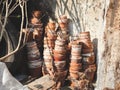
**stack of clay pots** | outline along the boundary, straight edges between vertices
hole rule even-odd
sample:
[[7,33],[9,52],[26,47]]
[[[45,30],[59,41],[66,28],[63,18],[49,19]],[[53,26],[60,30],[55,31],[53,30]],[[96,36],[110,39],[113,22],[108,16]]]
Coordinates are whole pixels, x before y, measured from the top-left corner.
[[56,23],[54,21],[50,20],[49,21],[49,22],[46,27],[46,32],[45,30],[46,34],[45,32],[46,36],[46,39],[44,39],[44,45],[48,45],[50,49],[51,48],[54,49],[55,43],[56,37],[57,39],[57,34],[55,30],[56,28]]
[[60,27],[58,32],[59,36],[60,36],[66,40],[70,39],[69,38],[69,34],[68,23],[68,19],[66,15],[62,15],[58,18],[58,22],[59,26]]
[[30,70],[31,75],[35,77],[39,77],[42,76],[42,61],[43,63],[41,52],[43,52],[39,49],[41,48],[43,43],[42,44],[43,28],[43,24],[41,22],[40,18],[42,14],[40,11],[36,10],[34,12],[33,10],[32,16],[33,16],[30,21],[29,24],[28,34],[28,38],[26,46],[28,51],[28,62]]
[[40,59],[40,54],[39,50],[35,41],[30,41],[32,42],[28,42],[26,45],[28,53],[27,51],[28,63],[28,64],[31,76],[35,77],[39,77],[42,76],[42,62],[43,62],[41,58]]
[[42,15],[42,13],[40,11],[36,10],[34,12],[33,10],[32,16],[33,16],[30,21],[29,26],[33,31],[33,39],[36,41],[38,48],[41,48],[43,44],[42,40],[43,42],[43,25],[40,19]]
[[71,61],[69,70],[70,74],[70,76],[73,80],[74,79],[78,80],[79,78],[79,72],[83,71],[82,70],[82,66],[81,59],[82,61],[81,53],[82,45],[78,44],[72,44],[71,49],[71,56],[70,57]]
[[95,72],[96,71],[95,58],[94,52],[93,49],[93,43],[91,41],[90,36],[90,32],[81,32],[79,35],[79,43],[82,43],[82,57],[83,69],[87,79],[91,82],[93,81]]
[[63,15],[61,15],[58,19],[59,31],[58,29],[57,36],[58,34],[57,38],[55,42],[54,55],[54,60],[56,61],[54,61],[56,69],[56,71],[63,71],[67,68],[65,68],[67,59],[67,46],[68,34],[69,36],[68,31],[68,21],[67,16]]
[[67,53],[66,44],[66,40],[63,39],[58,36],[55,42],[54,55],[54,61],[56,69],[56,71],[60,72],[58,71],[63,71],[67,68],[65,68],[67,59],[66,55]]
[[53,58],[54,60],[53,55],[53,50],[55,46],[55,41],[57,37],[56,30],[55,32],[56,24],[54,21],[50,20],[49,21],[49,22],[46,27],[45,35],[46,35],[44,38],[44,54],[43,52],[44,57],[44,61],[45,67],[44,67],[46,71],[46,72],[43,73],[48,74],[49,74],[49,72],[47,72],[53,68]]

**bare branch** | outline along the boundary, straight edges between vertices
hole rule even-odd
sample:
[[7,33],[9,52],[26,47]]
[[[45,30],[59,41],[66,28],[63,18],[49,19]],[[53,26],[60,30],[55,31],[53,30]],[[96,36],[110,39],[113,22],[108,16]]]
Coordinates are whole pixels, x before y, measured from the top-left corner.
[[21,3],[21,0],[19,0],[19,4],[21,9],[22,14],[22,18],[21,25],[20,34],[18,44],[16,48],[13,52],[9,53],[6,55],[0,58],[1,62],[2,61],[6,60],[4,59],[10,56],[11,55],[12,55],[18,51],[21,43],[22,35],[22,31],[24,19],[24,1],[21,5],[20,1]]

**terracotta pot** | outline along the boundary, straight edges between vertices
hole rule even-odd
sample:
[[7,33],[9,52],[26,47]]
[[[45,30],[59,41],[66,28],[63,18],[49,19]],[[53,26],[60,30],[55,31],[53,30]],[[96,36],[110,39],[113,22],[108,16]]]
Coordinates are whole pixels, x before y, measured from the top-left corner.
[[28,31],[29,33],[28,37],[27,42],[32,42],[33,40],[33,31],[28,30],[30,31]]
[[42,67],[37,67],[39,68],[33,68],[29,69],[31,77],[32,76],[33,77],[37,77],[37,78],[42,76]]
[[75,59],[79,60],[83,58],[80,56],[71,56],[71,59],[77,60]]
[[91,82],[93,81],[95,72],[96,71],[96,67],[90,67],[85,70],[85,75],[87,79]]
[[95,56],[93,55],[94,56],[87,57],[83,57],[82,60],[83,64],[94,64],[95,60]]
[[54,54],[66,54],[67,51],[66,50],[62,51],[64,50],[60,51],[53,50]]
[[59,46],[64,46],[66,43],[59,40],[57,40],[56,39],[55,44]]
[[85,43],[84,42],[82,46],[84,50],[85,49],[93,49],[93,44],[91,43],[92,44]]
[[78,78],[79,80],[79,76],[78,73],[70,73],[70,77],[77,80]]
[[55,66],[57,69],[61,69],[65,68],[66,64],[66,61],[55,61],[54,60]]
[[82,46],[83,45],[74,44],[73,43],[72,48],[80,48],[81,50]]
[[71,52],[80,53],[81,53],[82,46],[80,45],[72,45],[71,50]]
[[55,57],[64,58],[66,57],[66,54],[56,53],[54,53],[54,55]]
[[50,40],[46,40],[45,42],[44,40],[44,44],[49,44],[47,45],[51,44],[54,44],[54,41]]
[[71,70],[76,71],[80,71],[82,68],[82,64],[80,63],[72,63],[74,62],[70,63],[70,70],[73,71]]
[[94,55],[94,52],[90,52],[90,53],[83,54],[82,52],[82,56],[86,57],[90,57],[90,56]]
[[38,10],[36,10],[32,12],[32,16],[39,19],[42,15],[42,12]]
[[60,70],[60,68],[56,68],[56,72],[62,72],[66,70],[65,68],[61,68]]
[[57,37],[57,35],[56,34],[48,33],[47,34],[48,38],[53,39],[55,40]]
[[45,56],[47,55],[43,56],[45,60],[49,59],[47,60],[52,59],[53,59],[53,56]]
[[30,42],[29,41],[26,45],[27,48],[33,48],[37,46],[36,42],[34,41]]
[[82,54],[90,53],[93,52],[93,49],[83,49],[82,52]]
[[66,57],[64,56],[55,56],[54,54],[54,60],[57,61],[65,61],[66,59]]
[[90,40],[90,32],[88,31],[86,32],[81,32],[79,35],[80,38],[89,38]]
[[62,34],[67,35],[69,34],[68,28],[67,30],[65,27],[64,31],[62,28],[61,32]]
[[40,20],[36,18],[32,18],[30,22],[32,23],[30,24],[37,25],[35,24],[40,24],[42,22],[38,21]]
[[83,64],[83,70],[85,70],[89,68],[94,68],[92,69],[96,68],[96,64],[92,64],[88,65],[89,64]]
[[55,30],[56,26],[55,22],[49,22],[47,26],[49,28],[47,29],[54,30]]
[[71,56],[81,56],[81,52],[71,52]]
[[45,66],[48,68],[52,68],[52,63],[50,62],[44,62]]
[[80,59],[71,59],[71,63],[81,63],[82,60]]
[[39,50],[31,50],[33,51],[29,51],[27,54],[27,55],[30,61],[31,58],[35,58],[40,57],[40,53]]
[[65,28],[68,28],[68,24],[66,23],[61,22],[60,24],[59,22],[59,25],[61,29],[65,30]]
[[36,60],[32,61],[29,61],[28,64],[30,72],[30,74],[34,77],[38,77],[42,76],[42,61]]
[[55,50],[58,51],[66,50],[64,46],[59,46],[55,45]]
[[66,40],[59,36],[57,36],[57,40],[58,40],[62,42],[66,43]]

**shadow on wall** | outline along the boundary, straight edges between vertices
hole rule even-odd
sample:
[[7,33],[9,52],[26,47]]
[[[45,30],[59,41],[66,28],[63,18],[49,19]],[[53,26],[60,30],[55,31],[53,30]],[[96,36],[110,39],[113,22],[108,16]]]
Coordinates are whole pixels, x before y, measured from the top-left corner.
[[[96,65],[98,65],[98,62],[97,59],[98,61],[97,56],[98,49],[97,51],[98,43],[98,39],[96,38],[94,39],[93,39],[92,43],[93,41],[93,45],[95,56],[96,63],[95,61]],[[95,82],[97,79],[97,73],[95,73]],[[96,71],[97,71],[97,70],[96,69]]]

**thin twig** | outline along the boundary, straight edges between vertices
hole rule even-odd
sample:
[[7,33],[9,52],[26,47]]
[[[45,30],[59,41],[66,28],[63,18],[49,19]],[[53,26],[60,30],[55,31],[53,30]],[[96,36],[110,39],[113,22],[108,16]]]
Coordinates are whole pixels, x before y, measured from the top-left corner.
[[[11,55],[12,55],[18,51],[21,43],[22,35],[22,31],[24,19],[24,1],[21,6],[21,3],[18,4],[20,4],[20,6],[22,14],[22,16],[21,27],[20,34],[18,44],[15,50],[10,53],[9,53],[6,55],[0,58],[1,62],[2,61],[6,60],[4,59],[10,56]],[[22,1],[19,0],[19,3],[20,2]]]
[[4,22],[2,26],[2,29],[0,35],[0,42],[2,40],[3,32],[5,31],[5,27],[7,22],[8,12],[9,7],[8,6],[8,0],[7,0],[5,4],[6,4],[6,10]]

